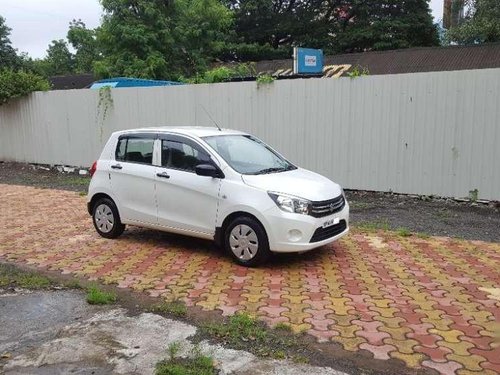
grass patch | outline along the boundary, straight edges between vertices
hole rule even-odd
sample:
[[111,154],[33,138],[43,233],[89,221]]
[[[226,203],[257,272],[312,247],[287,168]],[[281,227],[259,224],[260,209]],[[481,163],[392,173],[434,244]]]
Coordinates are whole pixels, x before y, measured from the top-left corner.
[[82,289],[82,287],[80,283],[77,279],[72,279],[70,280],[63,283],[65,284],[63,284],[66,288],[73,289]]
[[221,322],[214,322],[206,324],[201,327],[202,332],[206,333],[216,338],[226,345],[239,350],[247,350],[260,357],[268,357],[276,359],[282,359],[289,358],[293,360],[297,357],[297,353],[304,349],[304,344],[300,344],[298,340],[298,335],[293,334],[289,327],[280,326],[280,328],[271,330],[267,329],[264,323],[257,320],[245,314],[236,314]]
[[180,300],[175,300],[173,301],[165,301],[159,304],[154,305],[151,309],[152,312],[173,315],[177,317],[184,317],[187,313],[187,308],[184,302]]
[[103,305],[115,303],[117,299],[116,294],[100,290],[96,285],[88,287],[86,299],[89,304],[96,305]]
[[69,185],[80,186],[88,186],[90,182],[90,178],[89,177],[85,177],[66,175],[62,175],[60,176],[61,182],[62,182]]
[[447,219],[452,217],[453,216],[451,212],[447,209],[441,209],[435,212],[434,213],[435,216],[442,219]]
[[279,330],[288,332],[292,332],[291,326],[289,324],[282,322],[278,322],[274,327],[275,330]]
[[156,364],[155,375],[214,375],[219,372],[215,369],[213,358],[202,354],[200,350],[196,347],[193,351],[192,355],[186,358],[180,358],[176,357],[180,349],[180,343],[176,342],[169,345],[168,350],[169,358]]
[[418,233],[415,235],[419,238],[424,239],[429,239],[431,236],[429,234],[425,233],[421,232],[423,233]]
[[359,229],[367,231],[388,230],[390,230],[390,225],[387,219],[382,219],[380,220],[373,221],[367,222],[361,222],[356,225]]
[[407,237],[412,236],[412,233],[406,228],[398,228],[396,231],[397,234],[402,237]]
[[10,286],[23,288],[28,289],[42,289],[50,287],[52,283],[49,278],[32,272],[27,272],[19,270],[12,266],[3,264],[0,264],[0,287],[6,287]]
[[375,207],[376,206],[370,203],[358,201],[349,201],[349,205],[351,209],[356,210],[361,210],[370,209]]
[[87,192],[83,191],[80,191],[79,194],[79,196],[83,196],[81,197],[86,196],[87,196]]

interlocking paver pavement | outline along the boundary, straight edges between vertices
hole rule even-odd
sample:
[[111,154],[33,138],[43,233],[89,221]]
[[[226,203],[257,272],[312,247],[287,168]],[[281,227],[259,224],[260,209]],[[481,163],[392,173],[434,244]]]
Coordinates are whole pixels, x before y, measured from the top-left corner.
[[398,358],[413,368],[433,368],[444,374],[500,374],[500,244],[439,238],[401,237],[391,232],[368,233],[356,231],[335,244],[299,257],[286,257],[263,268],[249,269],[239,267],[204,242],[147,230],[131,228],[118,240],[105,240],[95,233],[85,207],[85,199],[71,192],[7,185],[0,185],[0,259],[55,270],[143,291],[155,297],[183,299],[190,306],[196,305],[205,310],[219,310],[225,315],[247,312],[273,325],[279,322],[289,323],[296,332],[304,330],[322,342],[338,342],[348,351],[368,350],[377,359]]

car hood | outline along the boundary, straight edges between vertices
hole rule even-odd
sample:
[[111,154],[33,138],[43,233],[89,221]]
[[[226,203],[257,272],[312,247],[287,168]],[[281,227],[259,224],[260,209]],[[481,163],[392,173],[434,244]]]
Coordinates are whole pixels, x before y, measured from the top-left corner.
[[331,199],[337,197],[341,194],[341,187],[325,177],[305,169],[299,168],[294,170],[260,175],[242,175],[242,179],[247,185],[269,191],[292,195],[314,201],[321,201]]

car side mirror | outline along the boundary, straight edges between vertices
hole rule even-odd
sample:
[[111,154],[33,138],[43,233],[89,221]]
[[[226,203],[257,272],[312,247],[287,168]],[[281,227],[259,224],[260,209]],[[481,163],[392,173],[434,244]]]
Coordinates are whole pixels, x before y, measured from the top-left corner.
[[195,171],[197,175],[204,176],[219,178],[223,178],[224,176],[223,174],[218,168],[211,164],[200,164],[196,166]]

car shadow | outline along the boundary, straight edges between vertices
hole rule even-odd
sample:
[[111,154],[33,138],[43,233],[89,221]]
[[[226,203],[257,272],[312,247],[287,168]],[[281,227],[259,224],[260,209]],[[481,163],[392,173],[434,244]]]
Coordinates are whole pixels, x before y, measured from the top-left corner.
[[[130,226],[119,239],[139,245],[142,244],[154,244],[162,247],[166,250],[170,250],[186,252],[213,257],[236,264],[226,252],[212,241],[192,237],[183,235],[136,227],[132,228]],[[326,256],[335,251],[335,246],[329,246],[322,247],[302,253],[273,253],[269,260],[258,268],[270,268],[283,267],[306,266],[311,263],[319,262]]]

